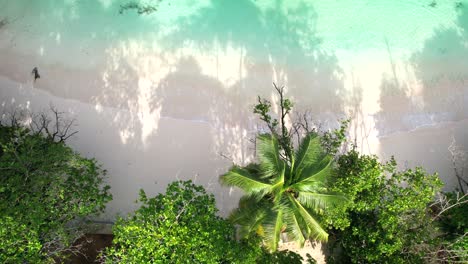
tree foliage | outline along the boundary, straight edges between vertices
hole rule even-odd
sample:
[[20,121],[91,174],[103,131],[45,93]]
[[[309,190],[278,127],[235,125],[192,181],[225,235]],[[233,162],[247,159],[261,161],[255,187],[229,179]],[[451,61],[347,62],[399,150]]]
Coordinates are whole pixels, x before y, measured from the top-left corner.
[[207,194],[204,188],[196,185],[189,181],[179,181],[169,184],[165,194],[159,194],[152,198],[148,198],[144,191],[140,191],[140,197],[141,207],[127,218],[119,218],[113,229],[114,238],[113,242],[114,246],[106,250],[101,258],[107,263],[113,263],[117,262],[126,263],[283,263],[284,259],[291,263],[301,263],[302,257],[292,252],[284,252],[275,255],[267,253],[261,246],[260,240],[254,237],[248,240],[235,241],[235,228],[227,221],[216,215],[215,201],[212,194]]
[[[64,141],[67,133],[61,133],[60,122],[56,124],[47,123],[47,127],[40,126],[41,130],[33,130],[20,125],[19,120],[13,119],[10,127],[0,123],[0,257],[1,263],[35,263],[50,262],[76,250],[72,245],[79,237],[83,230],[86,216],[97,214],[103,211],[105,205],[111,198],[109,187],[103,185],[105,171],[100,167],[95,159],[84,158],[67,146]],[[45,129],[51,134],[44,133]]]
[[[347,195],[349,202],[334,210],[327,211],[327,221],[329,225],[335,228],[333,241],[330,245],[332,252],[327,260],[332,263],[341,263],[345,262],[360,263],[414,263],[423,262],[425,251],[424,247],[431,247],[430,243],[436,231],[428,206],[440,190],[442,184],[436,174],[430,175],[420,168],[397,171],[396,163],[393,159],[382,165],[375,156],[362,155],[353,150],[339,158],[338,165],[333,184],[335,190],[339,190]],[[337,246],[342,246],[342,254],[338,255],[332,250]]]

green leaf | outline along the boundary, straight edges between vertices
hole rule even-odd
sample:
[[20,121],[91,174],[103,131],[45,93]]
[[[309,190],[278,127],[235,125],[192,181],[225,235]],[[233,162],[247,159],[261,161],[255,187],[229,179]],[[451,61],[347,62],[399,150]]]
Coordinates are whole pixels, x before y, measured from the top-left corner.
[[230,214],[229,219],[232,223],[240,225],[239,235],[242,237],[246,237],[257,232],[260,225],[264,219],[267,213],[269,207],[265,201],[259,201],[249,196],[245,196],[240,199],[239,206]]
[[321,160],[316,164],[303,169],[299,178],[298,183],[302,183],[313,182],[320,183],[323,185],[325,184],[328,177],[331,176],[332,170],[332,165],[333,161],[332,157],[331,157],[327,155]]
[[250,174],[248,171],[237,166],[233,166],[228,172],[220,177],[221,184],[228,186],[232,186],[237,187],[245,191],[248,195],[252,195],[260,198],[272,191],[273,185],[264,182],[259,179],[255,176]]
[[315,165],[321,160],[323,156],[323,152],[321,146],[320,139],[318,135],[314,133],[310,133],[305,136],[296,152],[295,157],[294,172],[295,170],[296,175],[301,175],[303,170]]
[[307,224],[310,229],[310,233],[313,237],[313,239],[316,239],[322,241],[327,241],[328,239],[328,235],[327,233],[314,218],[294,197],[290,197],[288,198],[292,200],[298,211],[301,216]]
[[303,192],[299,192],[299,194],[297,198],[298,201],[306,207],[311,209],[318,210],[324,209],[331,206],[336,206],[346,201],[346,199],[344,196],[337,194],[325,194],[321,193]]
[[289,204],[289,206],[287,206],[283,209],[284,215],[283,219],[286,225],[286,232],[290,237],[291,238],[298,243],[300,247],[303,247],[306,239],[304,236],[302,229],[299,223],[298,217],[300,217],[300,215],[298,211],[296,206],[293,204]]
[[283,221],[282,217],[283,213],[281,209],[279,208],[276,210],[270,210],[265,219],[264,228],[265,232],[264,237],[265,242],[269,249],[273,252],[277,250],[278,245],[280,237],[281,231],[283,227]]
[[280,158],[279,151],[279,144],[277,138],[269,134],[262,134],[257,137],[257,153],[260,163],[261,168],[262,166],[262,177],[266,178],[271,177],[274,179],[280,176],[283,171],[285,167],[285,162]]

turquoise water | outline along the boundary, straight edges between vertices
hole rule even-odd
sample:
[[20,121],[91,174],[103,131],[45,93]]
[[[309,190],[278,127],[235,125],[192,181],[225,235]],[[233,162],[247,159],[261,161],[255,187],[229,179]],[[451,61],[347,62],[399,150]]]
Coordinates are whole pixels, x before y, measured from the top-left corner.
[[188,46],[208,52],[216,47],[223,49],[229,46],[240,47],[252,58],[265,59],[269,56],[285,59],[293,63],[300,63],[305,56],[312,56],[317,50],[337,53],[345,58],[352,53],[386,49],[386,43],[390,43],[394,53],[406,54],[423,48],[425,41],[438,31],[450,29],[459,30],[466,26],[466,11],[466,6],[456,7],[456,1],[436,1],[436,6],[425,0],[379,0],[375,1],[353,0],[334,1],[266,0],[218,0],[190,1],[186,0],[138,1],[142,4],[156,4],[157,11],[144,15],[139,15],[133,10],[128,10],[122,14],[119,13],[120,6],[131,1],[123,0],[69,0],[65,1],[43,0],[22,0],[12,1],[2,0],[0,4],[1,8],[0,15],[11,21],[10,27],[16,34],[15,44],[22,50],[37,50],[41,47],[46,47],[49,59],[62,61],[65,54],[82,49],[89,49],[97,52],[92,56],[98,56],[111,42],[130,40],[141,41],[150,46],[155,45],[166,50],[176,50]]

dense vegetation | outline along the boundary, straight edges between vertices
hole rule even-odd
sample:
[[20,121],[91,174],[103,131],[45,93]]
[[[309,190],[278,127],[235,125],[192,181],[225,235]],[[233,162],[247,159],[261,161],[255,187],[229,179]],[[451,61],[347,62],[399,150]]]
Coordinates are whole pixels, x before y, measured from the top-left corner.
[[102,212],[106,204],[111,198],[109,191],[109,186],[103,186],[104,172],[95,160],[82,157],[65,144],[68,131],[62,130],[59,123],[53,125],[49,120],[42,118],[43,123],[37,127],[25,128],[15,118],[8,127],[0,123],[0,259],[2,263],[48,263],[63,257],[68,253],[74,253],[78,250],[73,243],[81,236],[86,224],[86,216],[92,215]]
[[144,191],[140,192],[141,207],[127,218],[120,218],[113,228],[114,238],[113,242],[115,246],[107,249],[101,258],[107,263],[230,263],[301,263],[302,258],[298,255],[288,251],[271,254],[261,247],[261,241],[254,237],[237,241],[235,237],[235,229],[229,222],[216,215],[215,199],[212,194],[207,194],[204,188],[196,185],[189,181],[178,181],[169,184],[165,194],[159,194],[155,197],[148,198]]
[[360,263],[414,263],[423,262],[424,253],[422,249],[433,237],[434,228],[428,206],[440,190],[441,184],[437,175],[428,175],[422,168],[410,169],[399,172],[396,168],[396,162],[392,160],[382,165],[375,156],[362,155],[353,150],[339,157],[333,188],[345,193],[349,199],[348,203],[337,210],[328,212],[328,221],[335,229],[334,244],[339,243],[343,254],[338,257],[332,254],[329,258],[330,263],[341,263],[345,262]]
[[467,261],[468,241],[466,235],[468,222],[466,198],[453,199],[453,194],[449,194],[449,200],[442,203],[434,198],[446,199],[447,195],[440,193],[442,184],[437,174],[427,174],[422,168],[408,169],[401,171],[396,170],[397,164],[393,159],[386,163],[380,163],[376,156],[363,155],[354,150],[339,156],[333,182],[333,189],[341,191],[349,198],[348,202],[337,208],[327,211],[325,219],[331,229],[332,237],[328,245],[330,251],[327,257],[327,263],[442,263],[462,262]]

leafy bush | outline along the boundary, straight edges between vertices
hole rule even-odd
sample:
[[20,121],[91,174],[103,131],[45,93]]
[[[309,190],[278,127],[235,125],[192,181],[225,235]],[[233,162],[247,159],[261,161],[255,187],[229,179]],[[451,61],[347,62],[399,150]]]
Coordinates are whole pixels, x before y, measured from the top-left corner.
[[63,140],[55,141],[56,137],[42,134],[41,131],[33,131],[14,123],[11,127],[0,125],[0,234],[0,259],[2,263],[33,263],[50,262],[63,256],[68,252],[74,252],[73,243],[80,235],[84,227],[84,217],[102,212],[106,204],[111,198],[108,186],[103,186],[103,178],[105,173],[94,159],[89,159],[82,157],[65,144]]
[[[335,176],[334,189],[344,192],[349,198],[349,203],[333,211],[328,211],[327,222],[333,227],[334,239],[330,246],[332,253],[328,258],[329,263],[351,262],[356,263],[414,263],[423,262],[423,253],[419,248],[430,241],[435,231],[428,208],[429,204],[440,189],[441,183],[436,174],[430,176],[421,168],[411,169],[400,172],[396,171],[396,163],[393,159],[385,164],[381,164],[375,156],[362,155],[353,150],[339,158],[337,170]],[[341,255],[332,251],[337,245],[342,247]]]
[[159,194],[152,198],[148,198],[144,191],[140,191],[140,197],[141,207],[126,219],[122,218],[118,219],[113,229],[114,238],[113,242],[114,246],[108,249],[103,253],[102,258],[106,263],[120,262],[125,263],[284,263],[283,260],[287,260],[291,263],[301,263],[302,257],[292,252],[282,252],[276,255],[269,254],[266,250],[261,247],[261,242],[257,237],[246,240],[236,241],[234,227],[227,221],[216,215],[215,201],[212,194],[207,194],[202,186],[198,186],[189,181],[175,181],[168,186],[165,194]]

